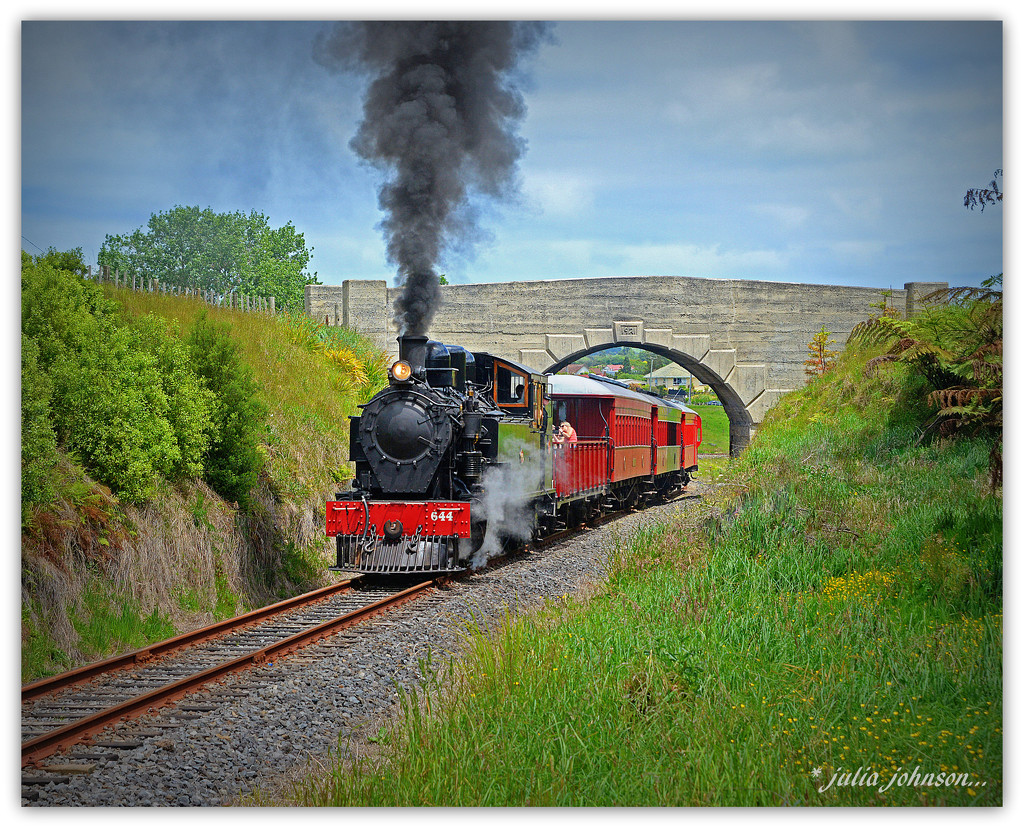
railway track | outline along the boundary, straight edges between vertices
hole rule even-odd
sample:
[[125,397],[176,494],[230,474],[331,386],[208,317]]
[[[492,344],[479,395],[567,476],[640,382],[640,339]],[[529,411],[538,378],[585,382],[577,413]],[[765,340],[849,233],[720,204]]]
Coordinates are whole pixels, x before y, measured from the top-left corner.
[[[407,587],[372,585],[357,577],[131,652],[32,683],[22,688],[22,768],[38,766],[46,757],[88,741],[115,723],[140,717],[175,702],[227,676],[284,656],[418,595],[438,582],[430,579]],[[541,550],[636,511],[634,507],[592,516],[585,524],[558,530],[527,545],[525,549]],[[510,559],[507,553],[490,560],[488,567],[499,567]]]
[[151,646],[24,686],[22,690],[22,768],[35,765],[50,755],[89,739],[115,723],[147,714],[232,674],[280,657],[333,634],[368,617],[412,599],[437,582],[427,580],[411,586],[369,586],[357,577]]

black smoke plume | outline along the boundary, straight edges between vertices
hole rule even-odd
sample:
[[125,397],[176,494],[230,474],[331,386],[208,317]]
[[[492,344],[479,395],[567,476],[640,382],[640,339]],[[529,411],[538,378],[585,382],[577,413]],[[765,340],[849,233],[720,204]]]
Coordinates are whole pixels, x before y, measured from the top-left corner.
[[426,334],[441,297],[436,267],[442,252],[471,244],[477,231],[468,195],[474,191],[496,199],[515,193],[517,164],[526,146],[515,132],[525,113],[524,100],[512,83],[519,60],[534,51],[547,34],[547,24],[491,21],[483,22],[352,22],[339,24],[317,39],[314,54],[324,66],[366,73],[372,77],[363,110],[364,119],[350,145],[359,156],[389,174],[378,195],[389,262],[396,266],[403,289],[395,304],[396,320],[402,334]]

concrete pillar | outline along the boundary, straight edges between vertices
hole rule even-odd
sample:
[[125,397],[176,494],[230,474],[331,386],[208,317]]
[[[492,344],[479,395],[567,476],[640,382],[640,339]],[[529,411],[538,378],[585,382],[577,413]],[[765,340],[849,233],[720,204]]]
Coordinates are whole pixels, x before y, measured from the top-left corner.
[[949,282],[910,282],[903,285],[906,292],[906,304],[905,313],[908,318],[922,310],[929,305],[935,304],[937,300],[925,301],[924,297],[936,291],[949,289]]

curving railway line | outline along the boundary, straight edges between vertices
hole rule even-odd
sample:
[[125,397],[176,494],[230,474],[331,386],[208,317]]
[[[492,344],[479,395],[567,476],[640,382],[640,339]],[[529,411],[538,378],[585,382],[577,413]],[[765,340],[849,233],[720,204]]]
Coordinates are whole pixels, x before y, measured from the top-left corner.
[[[554,591],[558,596],[575,580],[601,578],[595,541],[577,543],[567,559],[563,542],[578,535],[608,538],[602,527],[632,512],[639,521],[648,510],[625,509],[595,517],[586,525],[556,531],[520,554],[496,557],[471,579],[452,577],[386,586],[355,578],[136,651],[25,686],[22,704],[22,805],[212,805],[234,803],[232,792],[248,790],[263,768],[287,768],[300,753],[331,751],[331,734],[356,735],[421,674],[416,652],[454,653],[459,647],[452,618],[480,619],[478,612],[496,602],[499,609],[517,605],[526,593]],[[673,502],[700,496],[684,496],[664,500],[661,508],[674,509]]]

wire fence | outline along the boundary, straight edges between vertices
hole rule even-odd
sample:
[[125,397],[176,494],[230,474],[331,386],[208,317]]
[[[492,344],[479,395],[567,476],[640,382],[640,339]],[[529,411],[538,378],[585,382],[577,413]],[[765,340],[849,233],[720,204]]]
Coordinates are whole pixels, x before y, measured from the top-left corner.
[[193,297],[203,300],[211,306],[238,310],[253,313],[276,314],[276,302],[273,296],[265,297],[234,291],[222,294],[212,290],[205,291],[197,289],[163,285],[158,279],[141,277],[135,274],[121,274],[119,269],[112,270],[107,266],[100,266],[95,275],[91,264],[88,268],[87,278],[97,282],[108,283],[120,288],[128,289],[138,292],[161,293],[169,295]]

